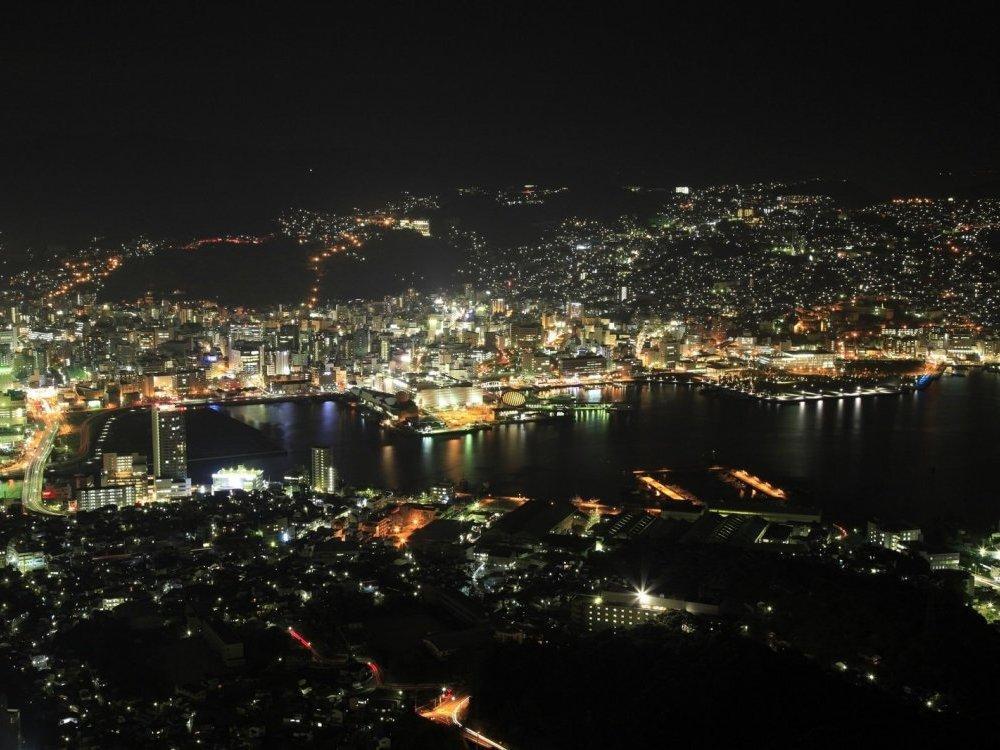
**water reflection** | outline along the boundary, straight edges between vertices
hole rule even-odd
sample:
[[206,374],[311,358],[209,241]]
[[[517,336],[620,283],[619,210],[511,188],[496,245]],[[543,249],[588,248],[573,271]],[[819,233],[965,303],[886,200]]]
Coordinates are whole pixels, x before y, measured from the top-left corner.
[[[385,486],[408,492],[438,481],[467,482],[473,489],[488,482],[494,490],[546,497],[619,497],[633,468],[695,465],[709,461],[749,467],[771,478],[801,486],[834,517],[906,514],[915,521],[954,513],[986,526],[995,522],[1000,512],[988,469],[1000,456],[1000,376],[982,374],[942,380],[925,392],[902,396],[792,405],[776,405],[709,396],[688,387],[670,384],[582,391],[576,397],[628,401],[632,410],[584,415],[563,422],[504,426],[472,435],[433,439],[384,434],[375,418],[362,418],[355,409],[337,403],[252,405],[228,408],[227,413],[262,430],[289,451],[289,455],[257,461],[272,476],[280,476],[289,466],[306,464],[308,447],[317,442],[332,444],[339,473],[349,484]],[[215,466],[205,461],[194,470],[207,475]]]

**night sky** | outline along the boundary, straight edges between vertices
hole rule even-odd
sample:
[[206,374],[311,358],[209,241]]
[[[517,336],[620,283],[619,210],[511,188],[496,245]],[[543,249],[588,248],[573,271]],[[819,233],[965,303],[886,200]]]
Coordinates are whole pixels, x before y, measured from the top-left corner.
[[921,11],[900,5],[874,12],[869,3],[801,4],[768,10],[727,7],[664,9],[616,3],[591,11],[576,3],[442,5],[357,3],[349,12],[339,3],[315,6],[275,3],[272,10],[248,10],[239,4],[130,3],[33,6],[8,11],[0,35],[0,227],[9,249],[67,242],[88,234],[253,231],[287,206],[338,207],[386,196],[397,189],[432,190],[452,185],[536,182],[683,184],[822,176],[857,179],[876,190],[916,186],[944,169],[968,181],[995,182],[998,151],[997,59],[984,5]]

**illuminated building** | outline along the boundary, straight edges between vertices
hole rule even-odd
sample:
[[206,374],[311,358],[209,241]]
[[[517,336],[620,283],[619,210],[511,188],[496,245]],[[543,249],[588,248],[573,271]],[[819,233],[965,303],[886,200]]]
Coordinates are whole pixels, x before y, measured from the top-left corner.
[[0,394],[0,420],[4,420],[11,424],[24,424],[26,420],[26,409],[27,403],[26,396],[26,392],[21,390],[9,390]]
[[445,504],[449,503],[454,497],[454,487],[447,484],[432,485],[428,490],[428,493],[433,500],[440,503]]
[[127,454],[105,453],[102,462],[101,487],[110,489],[128,486],[134,488],[133,497],[130,498],[130,503],[143,502],[147,499],[148,491],[148,473],[146,457],[139,454]]
[[167,478],[182,481],[186,478],[187,460],[186,428],[184,410],[171,407],[160,406],[152,409],[153,443],[153,473],[156,478]]
[[263,338],[263,326],[259,323],[243,323],[230,326],[229,337],[231,342],[243,341],[248,342],[260,342]]
[[311,486],[314,491],[324,494],[335,494],[337,480],[336,469],[333,463],[332,449],[327,446],[311,446]]
[[312,381],[308,376],[300,375],[277,375],[269,378],[267,382],[268,388],[273,392],[287,394],[296,394],[307,393],[312,386]]
[[107,483],[112,483],[121,478],[125,478],[133,476],[133,467],[140,464],[145,466],[145,458],[137,454],[121,454],[108,452],[102,456],[102,482]]
[[815,369],[834,370],[835,356],[833,352],[822,350],[799,350],[788,352],[776,352],[769,357],[763,358],[766,363],[772,367],[785,370],[806,369]]
[[416,504],[401,504],[396,506],[384,516],[372,524],[365,524],[359,525],[359,531],[367,533],[376,538],[396,538],[399,542],[404,543],[412,533],[434,521],[438,511],[434,508]]
[[24,429],[22,428],[0,425],[0,451],[7,453],[13,453],[24,443]]
[[927,561],[929,566],[932,571],[943,570],[958,570],[962,569],[962,557],[960,552],[954,551],[921,551],[920,555]]
[[5,343],[0,343],[0,390],[4,390],[10,387],[13,381],[12,371],[14,359],[14,356],[10,345]]
[[85,488],[78,491],[76,497],[77,511],[91,511],[107,506],[115,506],[120,508],[135,505],[137,500],[136,486],[132,485],[112,485],[95,488]]
[[212,492],[240,490],[239,491],[251,492],[263,490],[265,485],[262,469],[248,468],[241,465],[236,467],[222,469],[212,474]]
[[653,622],[664,614],[671,611],[707,615],[717,615],[721,612],[718,604],[691,601],[654,595],[643,591],[641,592],[605,592],[592,596],[586,595],[577,597],[571,604],[571,619],[577,627],[589,632],[595,632],[612,628],[621,629],[629,628]]
[[174,390],[174,379],[172,374],[168,373],[147,373],[143,376],[142,383],[142,392],[144,397],[148,399],[172,393]]
[[523,321],[510,324],[510,337],[513,344],[516,348],[529,349],[533,349],[541,344],[543,337],[543,330],[540,322],[527,322]]
[[398,224],[398,228],[403,229],[411,229],[418,232],[425,237],[429,237],[431,236],[429,220],[423,219],[412,219],[402,218]]
[[371,351],[372,345],[372,333],[370,328],[364,327],[355,331],[354,340],[354,351],[356,356],[360,357],[368,355]]
[[606,358],[599,356],[581,356],[577,357],[563,357],[558,359],[558,367],[561,374],[565,377],[580,377],[602,375],[607,371],[609,362]]
[[868,544],[898,552],[905,551],[911,544],[923,541],[922,532],[918,527],[905,525],[887,525],[883,526],[874,521],[869,521],[867,525],[867,540]]
[[240,340],[230,347],[228,358],[229,369],[238,375],[249,376],[264,374],[266,351],[262,344]]
[[184,397],[192,395],[205,390],[207,384],[204,370],[200,369],[186,369],[184,370],[177,370],[174,374],[175,381],[174,386],[176,392],[179,396]]
[[13,542],[8,544],[6,552],[6,561],[9,566],[17,568],[20,573],[24,574],[36,570],[47,568],[47,560],[45,554],[39,551],[19,551]]
[[267,375],[272,376],[288,376],[291,372],[291,365],[290,352],[286,350],[268,351],[268,357],[269,363],[267,369]]
[[183,499],[189,497],[191,493],[191,481],[188,477],[182,480],[177,480],[169,478],[155,478],[152,482],[148,500],[156,502],[168,502]]
[[453,409],[483,405],[483,393],[481,388],[469,386],[452,386],[440,388],[429,388],[418,390],[414,398],[415,403],[422,409],[432,410]]

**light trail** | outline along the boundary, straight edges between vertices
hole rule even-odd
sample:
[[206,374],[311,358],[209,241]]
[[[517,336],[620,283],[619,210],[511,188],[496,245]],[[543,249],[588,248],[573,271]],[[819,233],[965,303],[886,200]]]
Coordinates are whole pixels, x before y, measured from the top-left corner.
[[458,727],[462,732],[464,737],[474,744],[493,750],[508,750],[508,748],[483,734],[467,727],[462,722],[462,718],[469,707],[470,695],[445,697],[432,709],[420,711],[419,715],[436,723],[449,724]]
[[369,661],[365,663],[371,672],[377,686],[382,686],[384,683],[383,674],[379,665],[373,661]]
[[291,638],[304,648],[314,655],[315,655],[315,651],[310,641],[303,636],[290,626],[286,629]]
[[22,506],[25,512],[32,512],[52,516],[60,516],[65,514],[46,507],[42,501],[42,493],[44,485],[44,471],[54,446],[55,439],[59,430],[59,422],[54,422],[48,426],[39,443],[36,455],[28,460],[26,465],[22,488]]

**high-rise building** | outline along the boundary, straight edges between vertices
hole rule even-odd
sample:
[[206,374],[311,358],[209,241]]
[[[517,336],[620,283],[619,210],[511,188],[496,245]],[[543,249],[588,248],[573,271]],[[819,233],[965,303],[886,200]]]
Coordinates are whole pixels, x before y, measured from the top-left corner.
[[239,341],[232,344],[229,350],[228,361],[230,370],[240,375],[247,376],[252,376],[266,373],[266,349],[262,344],[254,342]]
[[659,349],[660,361],[665,368],[670,369],[676,369],[681,359],[681,342],[664,336],[659,343]]
[[187,452],[185,418],[184,410],[168,406],[153,407],[152,414],[153,440],[153,469],[155,478],[169,478],[180,481],[186,479]]
[[147,501],[149,480],[146,456],[138,454],[121,454],[110,452],[104,454],[100,484],[102,488],[111,488],[128,486],[134,488],[133,502],[140,503]]
[[291,353],[287,350],[276,350],[267,352],[268,363],[267,372],[267,376],[285,376],[291,374]]
[[331,447],[326,446],[312,446],[311,451],[311,485],[313,490],[320,493],[331,494],[336,491],[336,469],[333,464]]
[[367,356],[371,352],[372,344],[372,330],[366,327],[361,327],[356,330],[354,334],[354,349],[357,357]]

